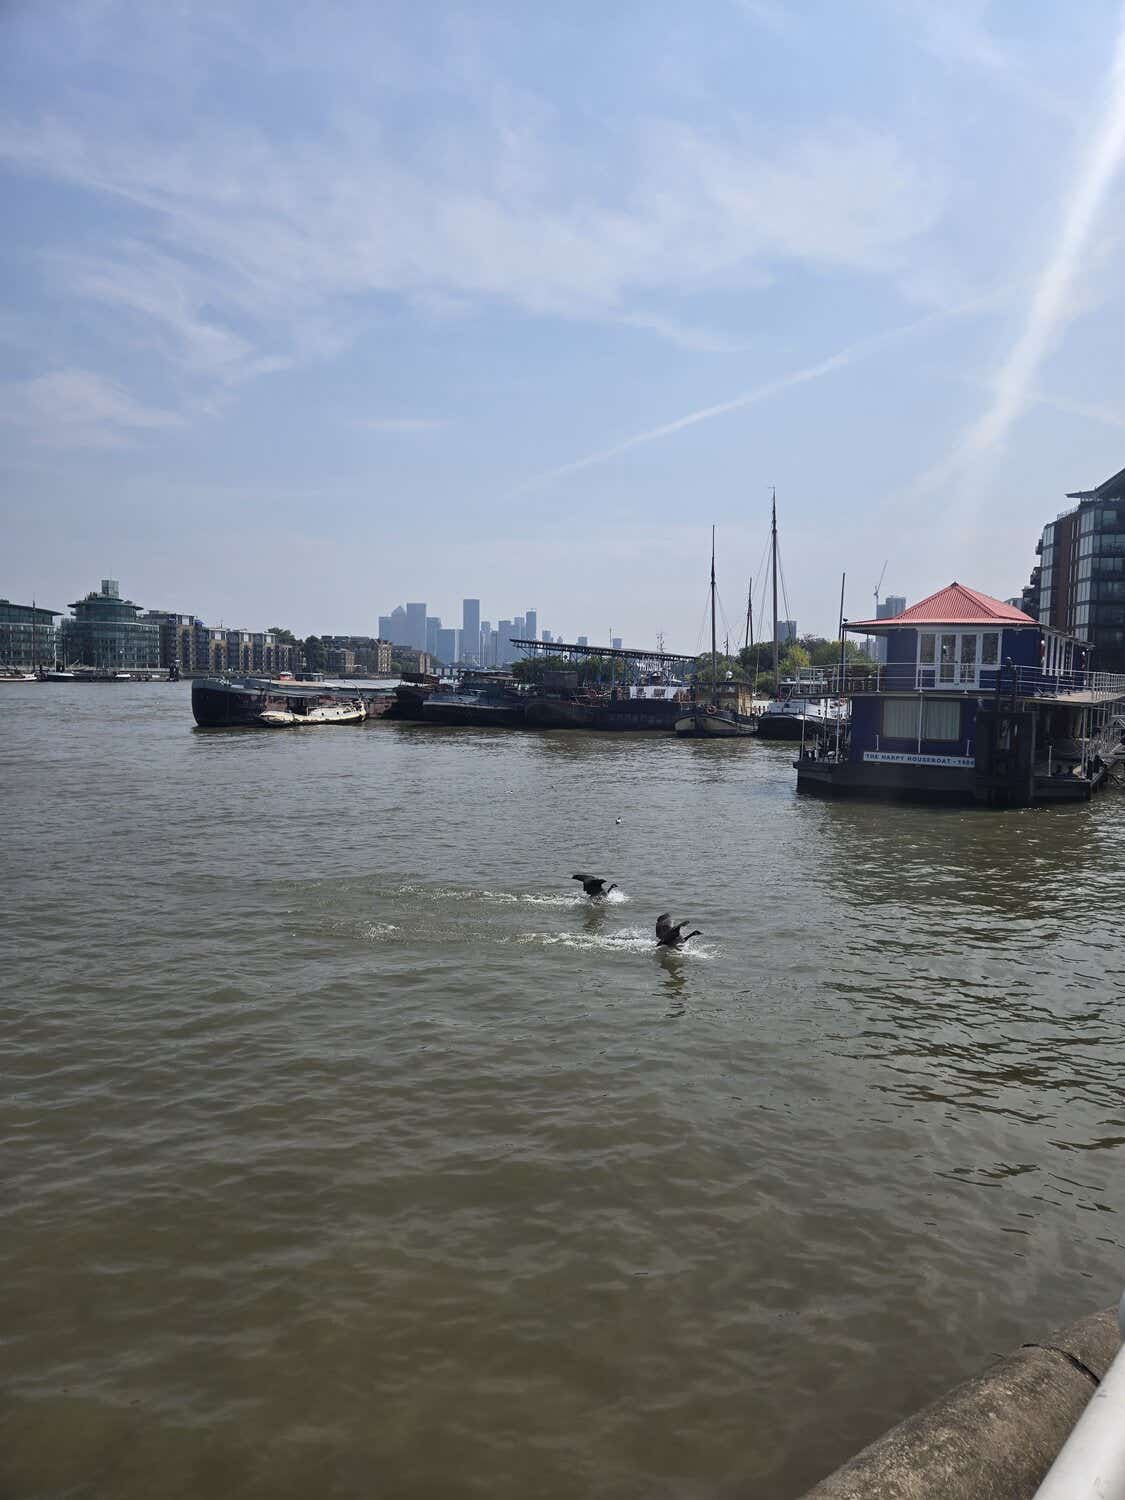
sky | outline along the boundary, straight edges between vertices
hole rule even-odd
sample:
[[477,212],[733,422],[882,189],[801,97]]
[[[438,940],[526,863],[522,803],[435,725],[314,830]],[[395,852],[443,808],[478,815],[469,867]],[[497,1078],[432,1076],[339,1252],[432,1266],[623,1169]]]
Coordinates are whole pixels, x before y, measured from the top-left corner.
[[721,632],[741,636],[751,578],[760,635],[771,490],[776,486],[785,615],[806,631],[835,634],[842,572],[849,618],[873,614],[875,586],[916,600],[955,579],[1004,598],[1026,583],[1040,529],[1067,501],[1125,466],[1125,276],[1125,17],[1117,0],[1059,6],[1052,0],[745,0],[414,4],[0,0],[0,184],[5,212],[0,320],[0,595],[62,609],[110,575],[142,606],[196,613],[215,624],[374,635],[378,616],[411,599],[456,625],[466,595],[494,622],[532,609],[555,634],[694,652],[704,644],[711,525],[716,526]]

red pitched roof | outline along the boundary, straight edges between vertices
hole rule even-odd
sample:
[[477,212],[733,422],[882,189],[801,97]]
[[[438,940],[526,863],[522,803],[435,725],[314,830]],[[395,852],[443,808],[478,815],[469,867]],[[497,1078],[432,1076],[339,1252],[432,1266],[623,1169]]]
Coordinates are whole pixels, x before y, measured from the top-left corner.
[[990,624],[1033,625],[1037,622],[1020,610],[992,597],[956,582],[907,608],[900,614],[889,619],[848,621],[849,630],[873,630],[891,627],[931,624],[955,625]]

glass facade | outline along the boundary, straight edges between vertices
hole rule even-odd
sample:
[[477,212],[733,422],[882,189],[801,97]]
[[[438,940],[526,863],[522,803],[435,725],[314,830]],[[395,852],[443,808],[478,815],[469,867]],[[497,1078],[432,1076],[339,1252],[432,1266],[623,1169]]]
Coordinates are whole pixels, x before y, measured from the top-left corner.
[[1097,670],[1125,673],[1125,470],[1094,491],[1071,496],[1080,504],[1042,529],[1035,592],[1040,622],[1091,643],[1095,649],[1091,665]]
[[141,606],[119,597],[116,580],[103,580],[101,592],[93,592],[70,606],[74,613],[73,619],[64,620],[60,633],[60,655],[65,665],[124,671],[159,668],[161,661],[160,625],[156,622],[137,619]]
[[15,604],[6,599],[0,599],[0,666],[30,670],[42,665],[51,665],[55,661],[57,640],[54,619],[58,612],[32,605]]

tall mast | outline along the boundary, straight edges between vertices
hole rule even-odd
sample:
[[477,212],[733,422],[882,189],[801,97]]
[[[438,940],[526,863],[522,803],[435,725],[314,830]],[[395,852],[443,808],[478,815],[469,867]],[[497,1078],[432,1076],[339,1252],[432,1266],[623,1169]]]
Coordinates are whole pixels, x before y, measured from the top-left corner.
[[775,696],[780,698],[779,639],[777,600],[777,574],[778,568],[777,547],[776,491],[774,488],[772,499],[771,526],[772,576],[773,651],[775,687]]
[[748,589],[748,596],[746,622],[745,643],[747,650],[752,644],[752,633],[753,629],[752,610],[752,585],[753,581],[751,577]]
[[712,675],[712,699],[716,704],[718,699],[717,684],[716,616],[716,605],[715,601],[716,589],[715,566],[715,529],[713,525],[712,530],[712,548],[710,581],[711,603],[711,653]]

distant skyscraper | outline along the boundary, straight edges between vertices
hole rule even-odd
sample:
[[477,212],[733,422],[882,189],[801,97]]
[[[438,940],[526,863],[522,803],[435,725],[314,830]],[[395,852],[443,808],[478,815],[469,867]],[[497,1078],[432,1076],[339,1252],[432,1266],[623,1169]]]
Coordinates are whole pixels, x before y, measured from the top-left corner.
[[611,637],[611,648],[618,650],[622,649],[622,638],[618,637]]
[[483,620],[480,625],[477,643],[473,657],[480,666],[487,667],[494,665],[494,657],[492,640],[493,634],[490,620]]
[[[906,607],[906,600],[904,596],[889,595],[876,605],[876,619],[889,619],[901,614]],[[885,662],[887,658],[887,637],[879,637],[874,639],[875,659],[880,662]]]
[[553,640],[552,632],[546,629],[542,631],[541,638],[544,643],[551,643]]
[[390,615],[378,616],[378,638],[383,640],[392,641],[393,620]]
[[425,623],[426,630],[425,641],[425,650],[431,654],[437,654],[437,636],[442,627],[441,617],[426,617]]
[[497,630],[490,630],[488,638],[487,647],[484,653],[487,665],[491,667],[499,666],[499,634]]
[[513,621],[501,619],[498,623],[497,630],[497,642],[496,665],[501,667],[510,664],[512,659],[513,649],[511,644],[513,631]]
[[417,649],[426,650],[426,604],[422,602],[408,602],[406,606],[406,625],[408,638],[405,644]]
[[525,638],[531,640],[538,640],[538,622],[537,611],[533,609],[526,611],[524,628]]
[[584,635],[578,635],[576,645],[584,647],[588,646],[588,637]]
[[778,620],[778,641],[782,644],[789,642],[795,642],[797,639],[797,622],[794,620]]
[[406,646],[410,644],[408,633],[406,612],[400,604],[392,612],[390,619],[390,630],[387,638],[395,645]]
[[456,640],[458,632],[451,628],[438,628],[435,633],[435,646],[432,654],[445,666],[450,666],[457,659]]
[[463,606],[461,659],[471,663],[480,664],[480,641],[481,633],[480,604],[479,599],[464,598]]

